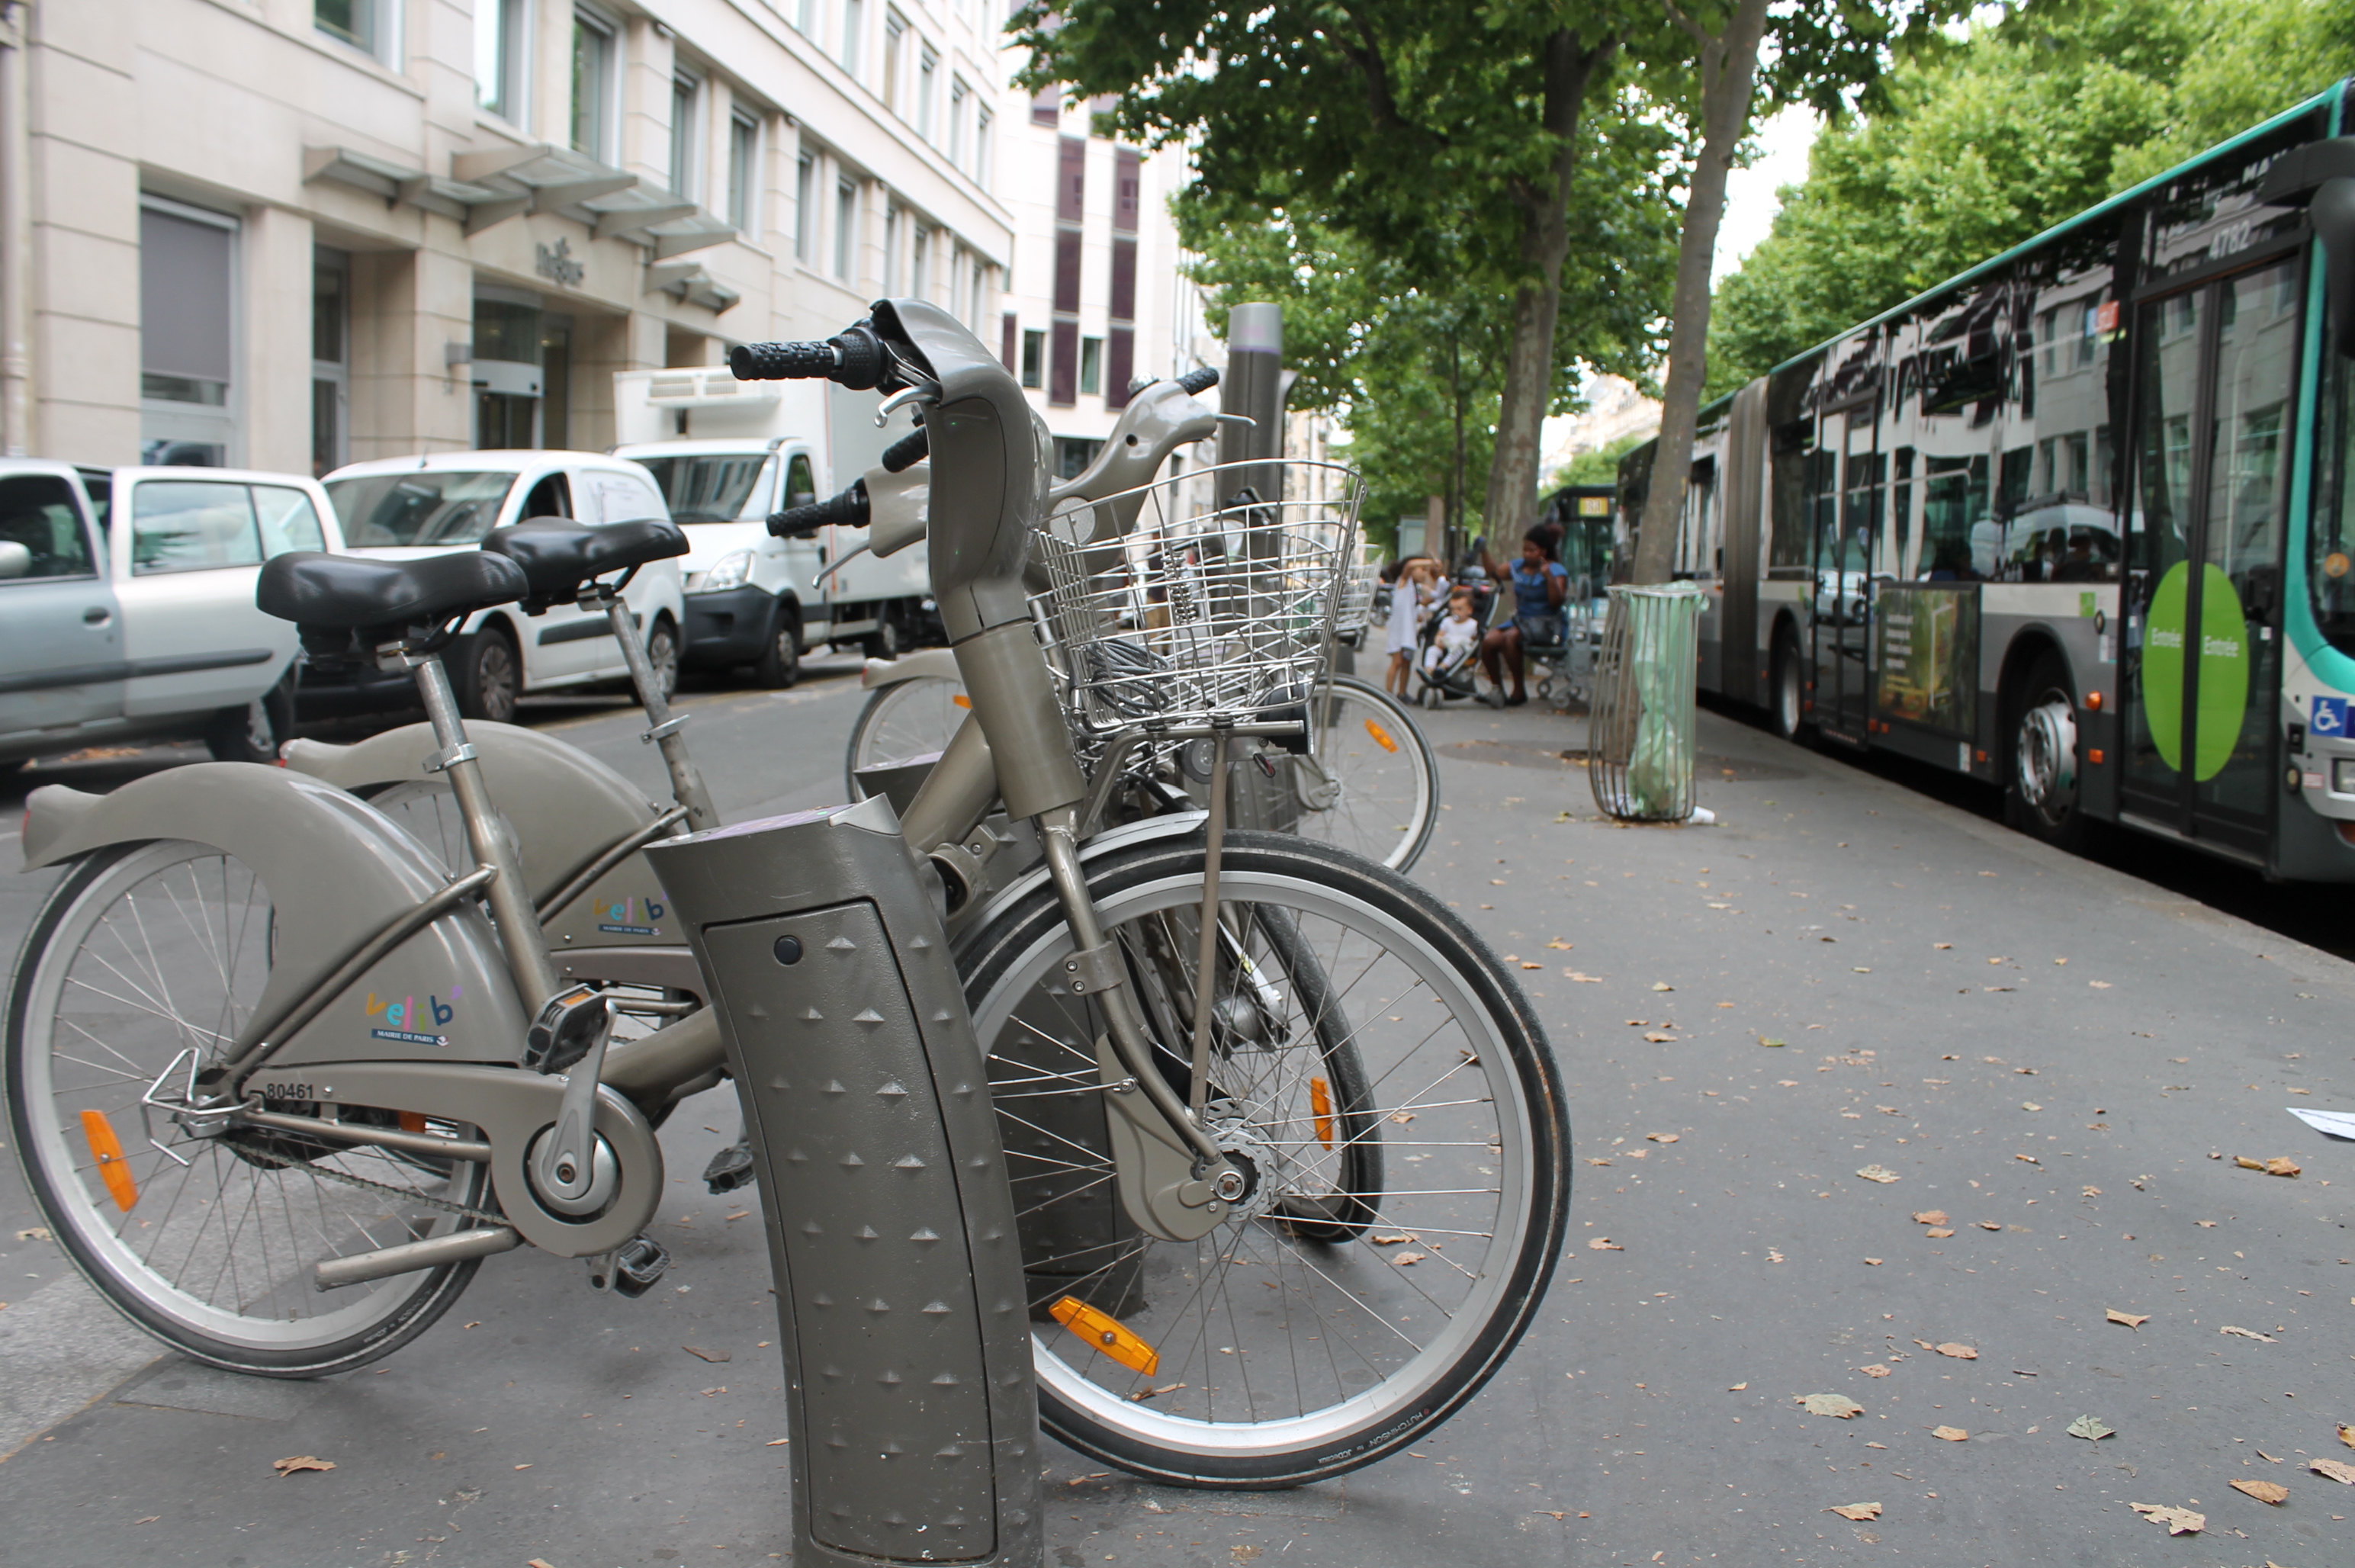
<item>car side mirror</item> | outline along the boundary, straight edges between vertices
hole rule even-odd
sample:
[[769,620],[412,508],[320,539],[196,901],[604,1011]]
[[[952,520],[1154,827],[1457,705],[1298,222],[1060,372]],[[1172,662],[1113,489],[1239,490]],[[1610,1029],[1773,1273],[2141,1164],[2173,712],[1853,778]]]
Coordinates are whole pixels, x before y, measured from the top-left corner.
[[30,573],[32,563],[31,553],[27,546],[16,540],[0,540],[0,580],[12,580],[23,578]]

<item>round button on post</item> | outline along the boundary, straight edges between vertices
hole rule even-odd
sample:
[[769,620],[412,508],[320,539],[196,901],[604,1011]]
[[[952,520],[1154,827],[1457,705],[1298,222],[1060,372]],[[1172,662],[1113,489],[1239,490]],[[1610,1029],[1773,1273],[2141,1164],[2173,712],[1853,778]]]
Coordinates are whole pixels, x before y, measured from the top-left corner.
[[773,948],[773,955],[778,963],[784,965],[791,965],[798,963],[803,955],[803,944],[799,937],[789,934],[777,937]]

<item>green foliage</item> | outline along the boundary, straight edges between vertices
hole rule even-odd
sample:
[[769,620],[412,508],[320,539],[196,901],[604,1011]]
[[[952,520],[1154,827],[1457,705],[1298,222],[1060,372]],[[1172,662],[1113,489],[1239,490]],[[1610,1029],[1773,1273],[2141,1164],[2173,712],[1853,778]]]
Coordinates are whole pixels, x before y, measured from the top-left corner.
[[1550,477],[1544,487],[1549,493],[1565,486],[1616,484],[1619,462],[1628,452],[1656,438],[1656,432],[1638,432],[1624,436],[1598,450],[1580,453]]
[[1974,30],[1965,41],[1920,50],[1879,84],[1870,114],[1830,124],[1814,144],[1806,184],[1786,187],[1771,235],[1716,291],[1706,398],[1730,391],[1780,362],[2292,104],[2355,69],[2355,0],[2030,0],[1996,26]]

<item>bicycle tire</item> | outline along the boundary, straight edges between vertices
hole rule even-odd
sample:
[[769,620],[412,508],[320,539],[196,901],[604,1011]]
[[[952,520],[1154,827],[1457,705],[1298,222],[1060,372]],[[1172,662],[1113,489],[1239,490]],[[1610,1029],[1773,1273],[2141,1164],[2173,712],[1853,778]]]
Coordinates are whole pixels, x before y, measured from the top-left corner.
[[[1038,984],[1070,951],[1071,939],[1050,888],[1040,885],[986,918],[959,943],[959,970],[989,1064],[1023,1232],[1043,1425],[1062,1442],[1103,1462],[1154,1480],[1207,1488],[1268,1489],[1333,1477],[1403,1449],[1455,1413],[1504,1362],[1541,1299],[1561,1244],[1570,1193],[1569,1123],[1562,1088],[1541,1029],[1510,974],[1475,933],[1413,883],[1358,856],[1290,835],[1235,831],[1224,847],[1220,901],[1244,929],[1263,905],[1291,911],[1332,992],[1349,1006],[1375,1103],[1355,1108],[1383,1137],[1385,1160],[1421,1146],[1395,1168],[1433,1179],[1429,1189],[1362,1194],[1376,1223],[1337,1245],[1278,1235],[1288,1216],[1250,1212],[1252,1198],[1199,1243],[1145,1238],[1113,1199],[1091,1004]],[[1111,850],[1088,865],[1089,886],[1151,1018],[1153,945],[1191,955],[1186,941],[1152,938],[1150,922],[1199,905],[1205,845],[1191,835]],[[1316,1165],[1302,1148],[1279,1148],[1276,1129],[1307,1125],[1281,1083],[1264,1093],[1249,1084],[1241,1141],[1271,1172]],[[1110,1314],[1156,1355],[1150,1371],[1119,1365],[1050,1317],[1065,1296]],[[1209,1307],[1187,1323],[1217,1267],[1220,1295],[1242,1254],[1273,1275],[1210,1335]],[[1383,1314],[1436,1293],[1456,1298],[1421,1343]],[[1288,1358],[1296,1412],[1272,1410],[1277,1392],[1254,1391],[1248,1369]],[[1264,947],[1252,954],[1254,990],[1287,987],[1284,960]],[[1284,1318],[1263,1344],[1252,1311],[1298,1313],[1320,1332],[1295,1337]],[[1460,1073],[1486,1092],[1429,1097]],[[1311,1273],[1337,1291],[1322,1304]],[[1173,1056],[1164,1070],[1191,1075]]]
[[1440,783],[1433,752],[1409,709],[1380,687],[1354,677],[1332,676],[1320,685],[1331,706],[1320,709],[1314,757],[1327,779],[1338,786],[1337,799],[1322,807],[1310,804],[1305,791],[1296,830],[1305,837],[1353,849],[1401,873],[1412,869],[1432,837],[1440,805]]
[[851,802],[867,798],[857,774],[862,767],[944,749],[968,709],[962,682],[941,677],[915,677],[875,690],[855,720],[846,755],[846,784]]
[[[187,1042],[231,1040],[260,993],[269,963],[270,921],[260,880],[220,849],[187,841],[158,840],[104,848],[80,860],[45,901],[20,955],[1,1038],[10,1127],[27,1184],[63,1252],[101,1296],[134,1325],[176,1350],[216,1367],[272,1377],[313,1378],[367,1365],[413,1340],[454,1303],[480,1265],[474,1259],[318,1295],[307,1275],[324,1234],[330,1255],[368,1251],[470,1223],[434,1200],[482,1211],[491,1202],[488,1167],[459,1160],[442,1168],[385,1152],[269,1132],[179,1142],[186,1168],[150,1147],[123,1153],[119,1168],[135,1193],[127,1206],[108,1182],[98,1138],[139,1142],[139,1097]],[[364,1189],[310,1174],[315,1165],[398,1188],[415,1200],[388,1219]],[[175,935],[165,923],[193,907],[204,916]],[[263,1195],[273,1188],[280,1213],[269,1213]],[[273,1255],[273,1226],[283,1221],[283,1241]],[[208,1171],[219,1197],[204,1200]],[[93,1157],[75,1159],[77,1137]]]

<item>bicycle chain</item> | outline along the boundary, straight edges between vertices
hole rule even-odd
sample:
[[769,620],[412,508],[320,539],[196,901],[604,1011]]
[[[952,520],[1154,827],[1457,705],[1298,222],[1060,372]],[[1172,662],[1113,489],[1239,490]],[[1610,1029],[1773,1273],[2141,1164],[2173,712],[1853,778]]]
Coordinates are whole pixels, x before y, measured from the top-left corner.
[[[368,1179],[307,1161],[278,1161],[266,1168],[284,1170],[300,1164],[315,1176],[359,1189],[383,1193],[414,1203],[449,1212],[479,1223],[505,1227],[512,1223],[504,1214],[495,1211],[477,1210],[452,1200],[435,1198],[419,1191]],[[261,1158],[277,1159],[257,1149],[241,1149],[242,1156],[259,1164]]]

